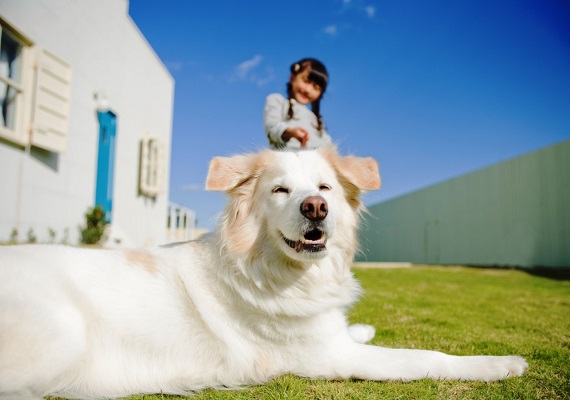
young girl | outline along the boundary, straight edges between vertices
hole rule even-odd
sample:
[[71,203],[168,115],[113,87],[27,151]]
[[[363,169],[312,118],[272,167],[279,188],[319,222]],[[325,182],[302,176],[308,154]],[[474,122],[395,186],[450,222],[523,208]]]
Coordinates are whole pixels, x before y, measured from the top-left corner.
[[[287,85],[287,98],[277,93],[269,95],[266,100],[264,112],[264,127],[271,147],[275,149],[295,150],[306,149],[313,149],[323,146],[332,144],[332,140],[325,130],[320,112],[320,102],[327,86],[328,80],[328,74],[324,65],[318,60],[311,58],[305,58],[290,66],[291,74],[290,79]],[[311,104],[311,110],[308,109],[307,104]]]

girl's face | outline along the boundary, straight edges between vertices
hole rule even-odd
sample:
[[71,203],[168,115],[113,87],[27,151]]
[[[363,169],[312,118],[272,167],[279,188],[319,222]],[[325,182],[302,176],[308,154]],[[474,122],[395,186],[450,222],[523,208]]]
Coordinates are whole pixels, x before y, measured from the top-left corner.
[[314,83],[309,80],[309,68],[307,68],[296,75],[291,75],[290,80],[292,91],[293,98],[298,102],[305,105],[313,102],[321,96],[322,92],[322,88],[318,85]]

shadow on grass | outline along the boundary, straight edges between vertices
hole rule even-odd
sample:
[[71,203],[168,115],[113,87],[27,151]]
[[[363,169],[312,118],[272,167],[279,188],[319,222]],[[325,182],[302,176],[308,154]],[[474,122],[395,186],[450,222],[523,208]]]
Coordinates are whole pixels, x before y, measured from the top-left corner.
[[531,275],[557,280],[567,281],[570,280],[570,267],[534,267],[532,268],[521,268],[519,269],[526,272]]
[[498,266],[468,265],[464,265],[470,268],[483,269],[491,269],[514,270],[521,271],[529,274],[535,276],[550,279],[561,281],[570,281],[570,266],[566,267],[545,267],[541,266],[531,267]]

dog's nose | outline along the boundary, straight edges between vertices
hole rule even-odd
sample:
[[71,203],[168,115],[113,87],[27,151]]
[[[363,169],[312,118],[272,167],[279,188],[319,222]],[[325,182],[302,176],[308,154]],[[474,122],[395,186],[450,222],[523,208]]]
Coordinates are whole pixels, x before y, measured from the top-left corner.
[[316,221],[323,220],[327,216],[328,212],[328,205],[326,201],[323,197],[319,196],[310,196],[303,201],[301,205],[301,213],[308,219]]

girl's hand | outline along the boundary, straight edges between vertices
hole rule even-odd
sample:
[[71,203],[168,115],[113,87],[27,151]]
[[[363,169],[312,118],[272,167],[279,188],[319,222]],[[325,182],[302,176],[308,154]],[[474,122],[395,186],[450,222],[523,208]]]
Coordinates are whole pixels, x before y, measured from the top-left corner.
[[301,145],[302,148],[306,148],[306,144],[309,139],[309,132],[302,128],[287,128],[282,135],[282,138],[286,141],[287,141],[292,138],[295,138],[300,141]]

